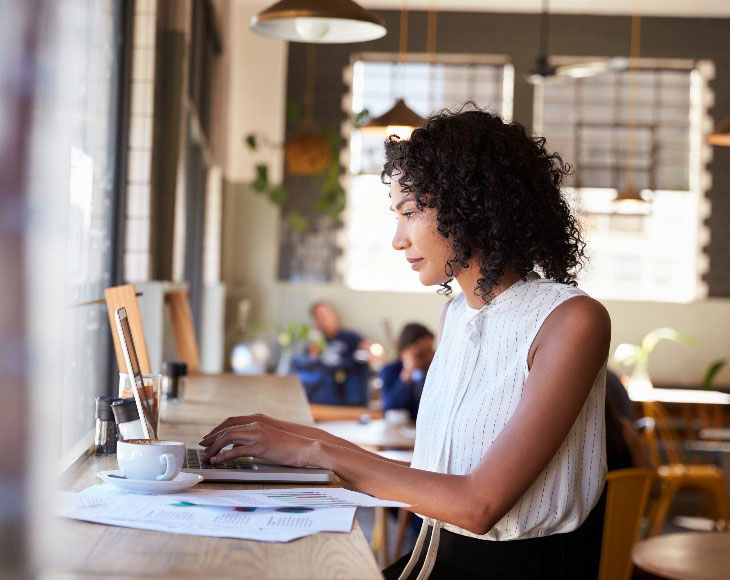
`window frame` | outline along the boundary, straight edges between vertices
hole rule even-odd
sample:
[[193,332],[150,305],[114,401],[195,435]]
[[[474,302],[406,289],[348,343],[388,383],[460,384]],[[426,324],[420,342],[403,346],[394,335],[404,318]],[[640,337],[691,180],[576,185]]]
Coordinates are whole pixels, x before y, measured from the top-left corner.
[[[711,175],[707,166],[712,157],[712,151],[705,138],[709,128],[712,124],[708,111],[714,99],[714,94],[709,84],[715,73],[714,63],[708,60],[698,59],[663,58],[643,58],[637,58],[634,64],[638,69],[687,71],[692,75],[690,79],[688,177],[688,186],[686,190],[670,190],[674,192],[686,193],[696,197],[698,220],[695,238],[698,242],[695,261],[695,292],[689,303],[707,298],[709,294],[708,286],[704,279],[709,269],[709,260],[702,241],[709,239],[710,232],[705,220],[710,214],[710,205],[707,195],[710,189]],[[544,135],[543,85],[535,85],[533,93],[533,129],[536,134]],[[585,185],[564,187],[570,199],[580,200],[583,194],[591,190],[618,194],[619,188],[594,187]],[[605,58],[601,57],[555,55],[550,57],[550,64],[555,66],[579,64]],[[614,214],[610,211],[597,210],[591,211],[579,208],[579,212],[590,216],[615,215],[624,219],[620,214]],[[625,298],[605,298],[607,299],[625,301]],[[657,301],[652,298],[645,298],[640,301]],[[670,191],[657,188],[655,192]],[[676,303],[687,303],[686,299]],[[576,169],[580,173],[580,167],[576,165]],[[643,219],[640,215],[635,219]]]

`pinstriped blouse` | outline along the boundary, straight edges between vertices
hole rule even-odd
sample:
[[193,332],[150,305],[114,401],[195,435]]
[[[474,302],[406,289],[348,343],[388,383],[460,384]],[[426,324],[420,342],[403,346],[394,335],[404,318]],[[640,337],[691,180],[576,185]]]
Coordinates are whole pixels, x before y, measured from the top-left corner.
[[[476,466],[503,429],[519,403],[528,374],[528,354],[532,343],[547,316],[560,304],[573,297],[587,295],[583,291],[530,273],[525,281],[519,281],[479,310],[467,306],[463,293],[456,297],[447,310],[442,337],[427,375],[417,419],[417,432],[412,467],[443,473],[466,474]],[[513,507],[487,534],[479,536],[451,524],[444,524],[445,528],[456,533],[486,540],[507,540],[531,538],[572,531],[581,525],[598,500],[604,485],[606,470],[604,422],[605,368],[604,364],[574,424],[557,453],[532,485]]]

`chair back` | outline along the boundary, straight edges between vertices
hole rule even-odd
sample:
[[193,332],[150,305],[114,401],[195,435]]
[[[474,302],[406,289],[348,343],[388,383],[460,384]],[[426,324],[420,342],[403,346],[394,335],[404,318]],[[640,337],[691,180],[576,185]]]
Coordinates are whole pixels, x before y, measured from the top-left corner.
[[659,441],[661,443],[669,464],[686,464],[681,440],[677,431],[672,424],[672,418],[661,403],[654,401],[643,403],[643,409],[645,415],[654,419],[654,433],[649,433],[645,440],[649,445],[652,461],[656,467],[662,464],[659,449]]
[[638,536],[641,523],[646,507],[651,484],[654,474],[649,470],[641,468],[631,468],[607,472],[607,486],[608,484],[599,573],[599,580],[628,580],[631,576],[633,567],[631,552]]
[[165,299],[168,305],[175,338],[177,352],[179,359],[187,364],[189,374],[197,374],[200,370],[200,358],[187,288],[165,292]]
[[115,311],[121,307],[125,307],[141,371],[144,375],[151,373],[151,368],[140,310],[135,287],[132,283],[105,289],[105,297],[117,362],[120,372],[127,373],[127,368],[118,336],[115,318]]

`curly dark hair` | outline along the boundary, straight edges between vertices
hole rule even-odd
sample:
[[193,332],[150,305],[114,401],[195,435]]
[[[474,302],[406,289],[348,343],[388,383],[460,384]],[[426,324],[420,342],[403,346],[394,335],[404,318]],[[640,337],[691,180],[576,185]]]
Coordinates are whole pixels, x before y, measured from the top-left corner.
[[[404,141],[393,135],[385,141],[386,162],[380,179],[388,185],[395,172],[404,194],[413,194],[418,209],[435,208],[438,232],[449,240],[454,256],[445,263],[445,274],[453,280],[455,264],[466,269],[471,258],[479,255],[480,276],[476,292],[486,303],[505,268],[512,267],[524,280],[527,273],[537,267],[545,277],[574,286],[576,274],[585,261],[585,245],[577,222],[560,188],[563,179],[571,170],[559,155],[546,149],[544,137],[530,137],[519,123],[505,123],[501,118],[469,102],[455,110],[445,109],[432,115]],[[442,292],[450,294],[450,280],[443,284]]]

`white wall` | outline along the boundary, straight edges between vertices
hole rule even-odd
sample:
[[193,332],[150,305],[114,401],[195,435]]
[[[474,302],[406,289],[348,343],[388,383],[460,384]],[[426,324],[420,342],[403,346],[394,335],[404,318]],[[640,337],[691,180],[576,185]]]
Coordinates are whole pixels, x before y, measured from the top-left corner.
[[249,22],[252,16],[270,5],[271,0],[231,0],[228,22],[228,47],[231,68],[228,72],[227,103],[227,148],[225,176],[229,181],[249,181],[253,178],[256,159],[267,160],[273,173],[270,177],[275,181],[280,180],[282,164],[274,161],[281,158],[280,151],[267,149],[253,155],[244,142],[246,135],[252,132],[267,136],[271,141],[279,143],[283,142],[285,123],[287,42],[254,34],[249,28]]
[[[228,183],[224,204],[225,247],[230,249],[223,258],[223,279],[234,297],[249,297],[252,302],[252,322],[266,322],[282,325],[289,320],[307,320],[309,306],[315,299],[329,299],[340,313],[343,325],[359,330],[375,340],[385,342],[382,320],[390,317],[396,334],[403,323],[416,320],[436,328],[443,297],[435,294],[410,294],[391,292],[359,292],[341,285],[291,284],[276,281],[280,224],[278,212],[269,202],[240,184],[251,180],[256,159],[242,142],[244,136],[253,131],[262,133],[279,142],[283,141],[287,50],[284,42],[257,36],[248,30],[247,22],[256,11],[266,6],[268,2],[238,0],[232,6],[229,24],[236,32],[230,35],[231,64],[229,92],[229,149],[225,178]],[[666,384],[691,384],[699,381],[710,362],[719,358],[730,358],[730,299],[712,299],[689,304],[606,301],[613,323],[612,353],[619,342],[639,342],[646,332],[656,327],[669,326],[693,336],[698,342],[691,348],[669,343],[661,343],[652,356],[650,367],[655,382]],[[282,163],[279,151],[259,153],[268,160],[272,169],[281,170]],[[717,377],[718,384],[730,385],[730,365]],[[280,173],[274,172],[274,179],[280,178]]]

